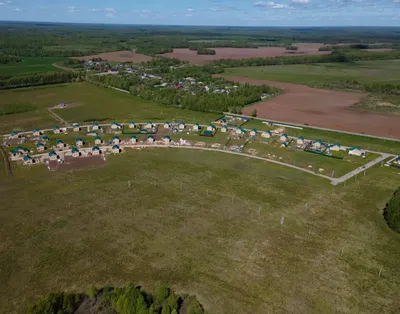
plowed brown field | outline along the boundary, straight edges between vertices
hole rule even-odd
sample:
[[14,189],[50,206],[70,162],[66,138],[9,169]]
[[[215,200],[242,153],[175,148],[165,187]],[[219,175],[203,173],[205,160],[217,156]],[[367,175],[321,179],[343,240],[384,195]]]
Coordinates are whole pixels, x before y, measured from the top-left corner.
[[120,51],[116,52],[102,53],[100,54],[87,56],[79,57],[75,57],[75,59],[86,60],[90,60],[94,58],[100,58],[104,60],[115,62],[135,62],[133,63],[147,62],[152,60],[152,57],[136,53],[129,51]]
[[288,51],[282,47],[271,47],[249,48],[211,48],[216,51],[216,55],[197,55],[197,51],[193,51],[185,48],[176,49],[171,53],[162,54],[161,56],[178,59],[196,64],[206,64],[221,59],[241,59],[265,57],[289,56],[304,55],[313,55],[330,54],[330,51],[318,51],[319,46],[320,48],[323,44],[312,44],[296,44],[300,48],[296,51]]
[[261,118],[283,121],[299,124],[306,124],[319,127],[359,133],[363,133],[378,136],[400,139],[400,115],[388,113],[379,113],[352,108],[350,106],[360,101],[367,94],[351,92],[342,92],[312,88],[302,85],[263,80],[250,79],[248,78],[219,75],[229,80],[242,83],[247,83],[259,85],[263,84],[272,86],[283,89],[283,94],[276,97],[270,100],[258,103],[248,107],[243,108],[243,114],[250,115],[255,108],[257,111],[257,116]]

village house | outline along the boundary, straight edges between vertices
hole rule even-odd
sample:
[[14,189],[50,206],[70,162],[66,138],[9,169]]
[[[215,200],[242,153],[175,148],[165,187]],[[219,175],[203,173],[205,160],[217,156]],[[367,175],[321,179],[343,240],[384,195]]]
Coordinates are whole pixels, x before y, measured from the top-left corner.
[[46,136],[42,136],[42,140],[47,142],[48,140],[49,142],[49,137],[45,135]]
[[102,144],[102,139],[98,136],[97,135],[94,139],[94,141],[95,145],[99,145]]
[[19,138],[19,134],[13,131],[12,131],[9,136],[9,139],[15,139]]
[[97,123],[93,123],[92,126],[92,130],[99,130],[99,124]]
[[297,138],[296,143],[299,145],[304,145],[304,138],[305,137],[301,136]]
[[286,142],[288,139],[288,135],[284,133],[284,135],[283,133],[280,137],[280,141],[282,142]]
[[322,141],[320,140],[318,140],[314,142],[314,148],[316,149],[320,149],[322,145]]
[[221,132],[226,133],[228,132],[228,128],[226,125],[222,126],[221,131]]
[[241,135],[245,134],[245,130],[239,127],[237,128],[236,128],[235,132],[237,135]]
[[150,129],[154,127],[154,124],[150,121],[148,121],[145,125],[145,129]]
[[48,155],[50,160],[57,160],[58,156],[53,150],[51,150]]
[[192,130],[195,131],[199,131],[201,128],[201,126],[197,123],[196,122],[193,126]]
[[171,140],[170,136],[164,136],[163,139],[163,143],[165,144],[169,144]]
[[39,129],[35,129],[32,131],[33,135],[34,136],[38,136],[42,135],[42,133]]
[[129,142],[130,144],[134,144],[138,141],[137,140],[136,136],[131,136]]
[[65,147],[65,145],[63,141],[61,140],[57,140],[56,145],[56,147],[60,149]]
[[150,143],[154,143],[155,142],[155,138],[154,137],[150,135],[147,139],[147,142]]
[[217,129],[216,128],[213,124],[209,124],[207,127],[207,131],[209,131],[213,132]]
[[256,130],[255,128],[250,131],[250,136],[256,136],[257,134],[257,128]]
[[112,122],[111,125],[111,129],[115,129],[113,130],[117,129],[121,129],[122,127],[122,125],[118,123],[114,122]]
[[54,126],[53,128],[53,132],[54,134],[58,134],[62,133],[62,131],[58,126]]
[[282,148],[287,147],[288,147],[288,142],[283,142],[280,147],[284,147]]
[[81,138],[77,138],[75,141],[76,146],[81,147],[84,143],[82,139]]
[[31,156],[27,155],[25,157],[24,155],[23,161],[25,165],[30,165],[34,163],[34,161]]
[[358,157],[362,155],[362,152],[360,148],[358,147],[353,147],[349,149],[348,154],[354,156],[358,156]]
[[112,144],[115,144],[113,145],[118,144],[120,143],[120,138],[118,136],[114,136],[112,139]]
[[180,122],[178,126],[178,128],[182,130],[185,129],[185,123],[184,122]]
[[132,129],[132,128],[136,128],[136,126],[135,122],[131,121],[130,121],[128,125],[128,127]]
[[272,134],[270,131],[265,131],[263,132],[262,132],[261,136],[264,138],[271,138]]
[[172,125],[168,122],[164,122],[164,126],[163,124],[164,128],[165,129],[169,129],[171,126]]
[[114,145],[112,148],[112,153],[117,154],[115,153],[120,153],[120,147],[118,145]]
[[330,146],[330,150],[335,151],[340,151],[341,145],[339,143],[335,143],[337,144],[334,144]]
[[36,150],[40,152],[45,150],[45,146],[41,143],[36,143]]
[[80,130],[80,126],[76,123],[74,123],[73,126],[73,131],[75,132],[79,132]]
[[94,146],[92,149],[92,155],[99,155],[101,152],[99,147],[98,146]]
[[72,153],[72,157],[76,157],[75,158],[80,156],[80,153],[78,149],[76,148],[72,148],[71,153]]

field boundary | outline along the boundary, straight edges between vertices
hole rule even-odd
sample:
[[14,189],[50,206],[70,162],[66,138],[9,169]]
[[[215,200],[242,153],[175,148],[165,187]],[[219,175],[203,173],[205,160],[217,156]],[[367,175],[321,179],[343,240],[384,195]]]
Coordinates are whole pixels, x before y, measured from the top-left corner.
[[12,175],[12,170],[10,161],[8,157],[7,158],[7,153],[2,145],[1,147],[0,145],[1,154],[4,160],[4,164],[6,175]]
[[282,124],[282,126],[289,126],[287,127],[293,126],[305,128],[315,129],[318,130],[334,132],[352,135],[355,135],[369,138],[373,138],[383,140],[387,140],[396,142],[400,142],[400,139],[391,138],[387,137],[383,137],[372,135],[361,133],[351,132],[334,129],[318,127],[316,126],[304,125],[293,123],[288,123],[284,121],[281,121],[269,119],[259,118],[246,115],[230,113],[228,112],[224,112],[225,115],[228,115],[240,117],[246,117],[252,119],[268,122],[277,123]]

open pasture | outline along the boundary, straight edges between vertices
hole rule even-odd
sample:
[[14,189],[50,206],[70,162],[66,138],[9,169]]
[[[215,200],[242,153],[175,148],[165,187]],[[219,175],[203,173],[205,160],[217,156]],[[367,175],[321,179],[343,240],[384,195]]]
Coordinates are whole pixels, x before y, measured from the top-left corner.
[[52,65],[52,64],[66,60],[66,58],[60,57],[23,57],[21,62],[14,64],[0,65],[0,75],[11,75],[9,76],[22,75],[37,72],[58,71],[62,70]]
[[54,110],[61,117],[71,123],[76,122],[89,122],[87,121],[110,122],[114,120],[129,122],[130,120],[141,121],[151,120],[155,122],[171,121],[172,119],[183,120],[187,122],[209,123],[220,116],[217,114],[203,113],[160,106],[149,101],[116,91],[99,87],[86,83],[76,83],[71,84],[3,91],[0,92],[0,106],[7,106],[10,104],[30,104],[35,106],[35,110],[27,112],[0,116],[0,133],[7,133],[14,129],[17,131],[38,128],[51,127],[56,124],[61,124],[50,115],[47,109],[57,104],[61,101],[67,104],[72,102],[77,106]]
[[19,313],[24,311],[27,304],[52,291],[86,291],[90,286],[121,285],[133,282],[151,289],[157,280],[162,280],[178,291],[195,294],[208,311],[215,313],[318,312],[336,312],[389,313],[396,312],[399,306],[400,273],[398,235],[388,228],[382,216],[382,209],[398,184],[398,176],[391,167],[373,168],[367,177],[334,189],[324,180],[283,167],[227,154],[173,149],[147,149],[139,151],[127,151],[119,156],[109,156],[104,167],[88,171],[68,172],[50,172],[43,166],[21,169],[15,166],[13,175],[0,180],[0,191],[11,197],[4,198],[0,210],[2,244],[0,248],[0,301],[3,313]]

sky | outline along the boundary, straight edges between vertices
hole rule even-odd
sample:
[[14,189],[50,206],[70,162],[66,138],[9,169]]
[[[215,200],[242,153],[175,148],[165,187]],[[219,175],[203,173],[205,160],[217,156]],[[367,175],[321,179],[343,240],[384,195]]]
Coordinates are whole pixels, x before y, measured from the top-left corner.
[[0,20],[7,21],[73,22],[78,23],[144,24],[177,25],[249,26],[400,26],[400,0],[276,0],[272,1],[242,0],[134,0],[32,0],[0,0]]

